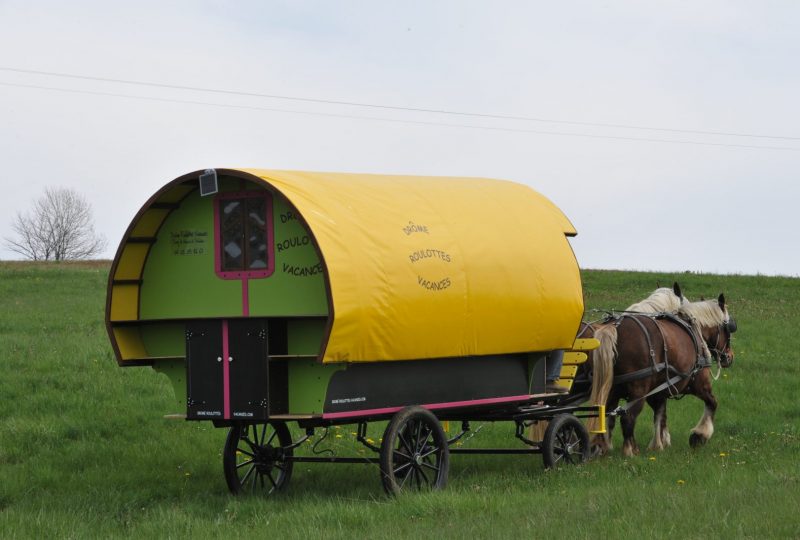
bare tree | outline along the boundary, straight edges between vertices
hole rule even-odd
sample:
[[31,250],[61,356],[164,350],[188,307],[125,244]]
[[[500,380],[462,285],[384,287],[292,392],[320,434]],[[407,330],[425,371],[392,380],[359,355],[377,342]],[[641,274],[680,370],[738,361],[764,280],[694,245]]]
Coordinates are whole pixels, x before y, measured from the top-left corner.
[[46,188],[43,196],[36,200],[30,212],[23,214],[18,212],[12,228],[17,238],[4,238],[7,248],[31,260],[62,260],[85,259],[101,253],[105,249],[107,242],[103,236],[95,234],[91,208],[86,199],[72,189],[62,188]]

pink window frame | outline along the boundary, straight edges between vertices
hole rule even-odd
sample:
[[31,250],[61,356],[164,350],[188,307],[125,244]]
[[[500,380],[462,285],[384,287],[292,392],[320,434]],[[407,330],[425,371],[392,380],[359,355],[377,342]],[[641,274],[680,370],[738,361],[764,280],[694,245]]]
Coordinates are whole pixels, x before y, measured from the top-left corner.
[[[272,195],[266,191],[240,191],[221,193],[214,198],[214,247],[215,271],[217,276],[223,279],[247,279],[266,278],[273,274],[275,269],[274,252],[274,228],[272,216]],[[243,198],[265,198],[265,209],[267,252],[267,268],[255,270],[228,271],[222,270],[221,241],[221,231],[220,226],[221,222],[220,209],[222,201],[230,199],[240,199]]]

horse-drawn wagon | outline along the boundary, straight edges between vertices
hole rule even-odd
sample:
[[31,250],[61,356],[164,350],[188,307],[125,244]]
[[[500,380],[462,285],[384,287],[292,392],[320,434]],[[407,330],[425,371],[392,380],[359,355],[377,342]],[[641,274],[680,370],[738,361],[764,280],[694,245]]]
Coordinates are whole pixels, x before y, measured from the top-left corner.
[[[392,494],[409,487],[445,485],[450,454],[468,450],[449,446],[469,430],[469,421],[514,421],[525,448],[482,450],[491,453],[543,453],[546,465],[587,458],[589,435],[577,416],[603,416],[603,410],[545,390],[545,370],[549,352],[567,350],[560,384],[566,386],[596,340],[575,340],[584,310],[579,269],[567,238],[577,233],[557,206],[530,188],[510,182],[484,179],[438,178],[221,169],[192,172],[165,185],[139,210],[122,239],[109,274],[106,325],[119,366],[149,366],[171,378],[178,404],[188,420],[207,420],[230,429],[223,454],[225,476],[230,490],[280,489],[288,483],[295,461],[379,462],[384,488]],[[378,458],[300,456],[293,452],[315,429],[341,424],[358,424],[358,440],[379,454]],[[380,448],[365,440],[367,422],[389,420]],[[525,437],[525,426],[539,420],[552,420],[542,442]],[[461,432],[448,438],[440,422],[461,421]],[[306,432],[295,438],[286,425],[291,422]]]

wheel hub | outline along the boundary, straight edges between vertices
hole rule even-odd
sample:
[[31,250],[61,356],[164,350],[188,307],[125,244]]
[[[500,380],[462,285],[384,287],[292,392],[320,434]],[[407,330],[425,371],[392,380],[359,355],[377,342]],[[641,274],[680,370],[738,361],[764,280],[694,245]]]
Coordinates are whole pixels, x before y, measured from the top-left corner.
[[263,446],[255,448],[254,459],[257,471],[262,474],[269,473],[273,468],[279,456],[277,449],[270,446]]

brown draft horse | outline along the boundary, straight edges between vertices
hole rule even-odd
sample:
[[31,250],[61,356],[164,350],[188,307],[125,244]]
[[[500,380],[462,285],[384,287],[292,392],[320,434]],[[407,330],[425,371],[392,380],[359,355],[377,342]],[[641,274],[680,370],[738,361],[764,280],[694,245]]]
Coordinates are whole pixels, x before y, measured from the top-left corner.
[[[729,367],[735,357],[730,345],[731,333],[736,330],[736,324],[728,313],[722,293],[716,301],[688,302],[681,298],[678,315],[627,313],[592,327],[594,335],[602,345],[592,353],[593,372],[592,403],[605,403],[609,412],[617,408],[621,399],[627,399],[626,412],[620,415],[624,439],[623,453],[626,457],[639,453],[634,436],[635,423],[646,401],[654,411],[654,436],[649,448],[660,450],[670,445],[671,441],[667,427],[666,404],[669,397],[690,394],[697,396],[705,403],[704,413],[697,425],[692,429],[689,442],[694,447],[704,444],[713,434],[713,419],[718,403],[712,391],[709,354],[723,367]],[[592,445],[602,455],[611,449],[610,436],[614,423],[614,416],[608,419],[608,434],[595,436]]]

